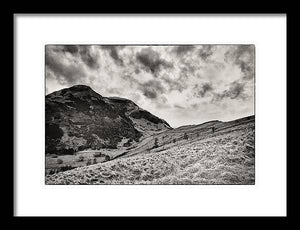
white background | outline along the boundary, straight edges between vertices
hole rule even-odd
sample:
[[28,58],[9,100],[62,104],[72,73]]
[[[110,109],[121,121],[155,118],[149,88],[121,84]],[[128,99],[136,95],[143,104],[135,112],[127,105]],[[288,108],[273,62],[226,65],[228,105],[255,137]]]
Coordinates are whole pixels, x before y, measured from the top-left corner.
[[[64,215],[85,216],[118,215],[141,215],[220,216],[267,215],[282,216],[286,215],[286,26],[286,15],[258,16],[253,15],[243,16],[218,16],[214,15],[166,16],[104,16],[90,15],[86,16],[26,15],[15,15],[15,39],[16,51],[15,55],[16,107],[16,141],[15,164],[16,175],[15,188],[15,215],[22,216]],[[214,44],[255,44],[256,50],[256,184],[247,186],[206,186],[202,185],[186,186],[139,186],[135,185],[91,186],[52,186],[44,184],[45,137],[44,132],[45,56],[44,47],[46,43],[75,44],[170,44],[201,43]]]

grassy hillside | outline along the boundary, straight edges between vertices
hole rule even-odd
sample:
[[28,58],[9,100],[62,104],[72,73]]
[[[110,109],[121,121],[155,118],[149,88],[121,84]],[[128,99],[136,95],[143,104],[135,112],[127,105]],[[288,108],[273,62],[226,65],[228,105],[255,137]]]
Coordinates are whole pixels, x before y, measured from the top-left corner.
[[[129,149],[119,155],[115,155],[112,160],[88,166],[80,167],[67,171],[46,176],[46,184],[254,184],[255,178],[255,172],[254,168],[255,158],[255,123],[254,116],[253,116],[229,122],[214,121],[198,125],[185,126],[175,129],[162,132],[146,138]],[[215,132],[211,131],[214,126]]]

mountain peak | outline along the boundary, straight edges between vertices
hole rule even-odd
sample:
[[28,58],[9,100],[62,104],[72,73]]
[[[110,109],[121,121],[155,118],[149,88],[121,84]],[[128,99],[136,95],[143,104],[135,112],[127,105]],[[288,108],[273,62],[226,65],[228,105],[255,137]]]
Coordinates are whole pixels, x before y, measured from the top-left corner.
[[76,91],[88,91],[92,90],[92,88],[86,85],[75,85],[71,87],[70,86],[69,90]]
[[62,96],[64,97],[72,95],[72,96],[79,97],[86,95],[90,95],[99,98],[103,98],[102,95],[101,95],[93,90],[92,88],[86,85],[75,85],[68,88],[65,88],[47,95],[47,97],[51,97]]

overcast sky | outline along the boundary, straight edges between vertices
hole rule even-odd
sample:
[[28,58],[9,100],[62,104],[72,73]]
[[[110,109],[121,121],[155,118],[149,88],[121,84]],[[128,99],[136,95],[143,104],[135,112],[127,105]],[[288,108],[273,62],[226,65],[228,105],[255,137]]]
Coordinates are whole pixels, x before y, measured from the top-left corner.
[[87,85],[104,97],[115,96],[127,98],[133,101],[142,108],[147,110],[155,115],[164,119],[173,127],[191,124],[199,124],[211,120],[216,120],[226,121],[254,114],[254,45],[210,45],[156,46],[65,46],[50,45],[46,47],[46,94],[68,87],[79,84]]

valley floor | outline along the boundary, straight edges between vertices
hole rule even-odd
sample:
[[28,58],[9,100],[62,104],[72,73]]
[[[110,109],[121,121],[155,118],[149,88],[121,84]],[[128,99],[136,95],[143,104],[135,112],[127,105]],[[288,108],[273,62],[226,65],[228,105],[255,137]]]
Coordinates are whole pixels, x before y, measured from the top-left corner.
[[[46,184],[145,184],[237,184],[250,185],[255,183],[255,120],[252,118],[237,122],[217,123],[211,124],[217,129],[214,133],[210,131],[210,124],[199,126],[188,126],[163,132],[155,136],[158,140],[158,147],[152,149],[154,137],[150,137],[142,146],[137,148],[118,158],[108,161],[88,166],[79,167],[71,170],[50,175],[46,175]],[[184,134],[188,134],[188,138],[184,138]]]

